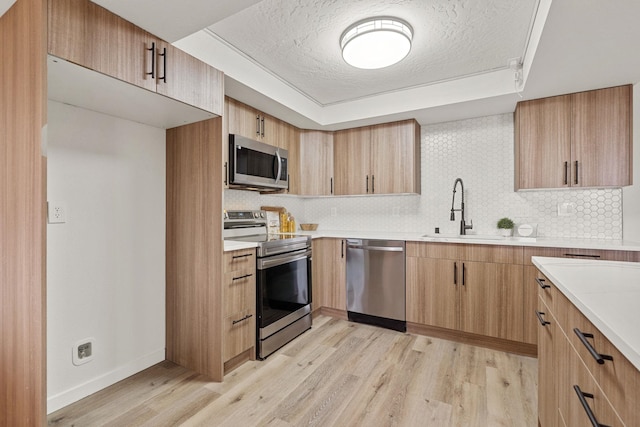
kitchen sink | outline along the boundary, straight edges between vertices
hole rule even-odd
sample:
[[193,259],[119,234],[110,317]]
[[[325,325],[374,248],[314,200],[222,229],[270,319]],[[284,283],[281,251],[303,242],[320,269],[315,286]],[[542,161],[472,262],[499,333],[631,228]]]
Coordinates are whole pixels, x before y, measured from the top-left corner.
[[419,237],[425,238],[442,239],[453,239],[476,240],[504,240],[506,237],[495,235],[483,235],[471,234],[463,235],[455,234],[437,233],[439,234],[433,233],[425,234]]

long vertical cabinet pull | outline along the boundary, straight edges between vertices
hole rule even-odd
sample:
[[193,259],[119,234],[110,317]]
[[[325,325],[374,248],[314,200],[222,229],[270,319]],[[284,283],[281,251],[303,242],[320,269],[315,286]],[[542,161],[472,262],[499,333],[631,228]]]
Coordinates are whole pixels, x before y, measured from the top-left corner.
[[457,285],[457,262],[454,262],[454,285]]
[[258,114],[256,117],[256,136],[259,137],[260,135],[260,117]]
[[345,243],[344,239],[342,240],[341,241],[341,258],[344,258],[344,243]]
[[264,116],[263,116],[260,121],[260,136],[264,138],[265,134],[265,121]]
[[593,411],[586,400],[586,398],[594,399],[594,395],[590,393],[583,392],[578,385],[574,385],[573,387],[584,410],[590,422],[593,427],[608,427],[603,424],[599,423]]
[[369,177],[367,174],[366,179],[366,193],[369,193]]
[[147,75],[150,75],[152,79],[155,79],[155,42],[152,42],[152,44],[151,48],[145,49],[151,52],[151,72],[144,73]]
[[332,194],[334,193],[333,186],[333,177],[331,177],[330,180],[330,194],[334,195]]
[[158,76],[158,80],[162,80],[165,84],[167,81],[166,79],[167,75],[167,51],[166,47],[164,48],[163,49],[163,53],[158,55],[163,57],[163,70],[164,74],[162,77]]
[[375,193],[375,177],[376,176],[372,175],[372,193]]
[[462,285],[465,286],[466,286],[465,277],[465,273],[466,267],[464,261],[462,264]]
[[568,185],[568,174],[569,176],[568,169],[569,164],[566,160],[564,163],[564,185]]
[[224,165],[224,184],[225,186],[228,185],[228,162],[225,162]]
[[578,184],[578,175],[579,177],[578,168],[578,162],[576,159],[575,164],[575,171],[574,184]]

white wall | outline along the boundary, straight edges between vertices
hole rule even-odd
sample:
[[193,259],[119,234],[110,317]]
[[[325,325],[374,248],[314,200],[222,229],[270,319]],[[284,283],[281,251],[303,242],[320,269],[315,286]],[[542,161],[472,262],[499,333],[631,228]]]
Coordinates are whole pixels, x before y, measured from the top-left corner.
[[[459,212],[455,223],[449,220],[454,180],[458,177],[462,178],[465,186],[466,219],[474,222],[473,232],[480,234],[497,234],[495,224],[501,217],[508,216],[518,223],[527,222],[537,223],[539,236],[558,238],[585,238],[622,239],[622,193],[620,189],[597,190],[570,190],[514,192],[514,123],[513,114],[503,114],[466,120],[423,126],[421,140],[422,194],[418,195],[335,197],[302,199],[304,215],[297,215],[298,222],[318,222],[320,230],[345,230],[431,232],[438,226],[442,233],[457,233],[459,228]],[[241,191],[225,192],[225,207],[231,206],[256,209],[262,204],[274,204],[297,207],[290,197],[269,196],[269,203],[257,195],[240,197]],[[568,216],[558,216],[557,207],[558,203],[572,203],[575,212]],[[460,203],[460,192],[457,192],[456,208]],[[334,207],[336,216],[330,214]]]
[[[48,412],[49,413],[165,359],[165,130],[54,102],[48,102],[48,200],[66,202],[68,216],[66,224],[48,224],[47,231],[47,375]],[[90,337],[95,339],[93,360],[81,366],[72,365],[72,346],[78,341]]]
[[624,218],[623,232],[625,240],[640,241],[640,84],[635,84],[634,89],[633,120],[634,128],[634,133],[633,158],[634,156],[633,181],[634,185],[623,188],[624,204],[623,206]]

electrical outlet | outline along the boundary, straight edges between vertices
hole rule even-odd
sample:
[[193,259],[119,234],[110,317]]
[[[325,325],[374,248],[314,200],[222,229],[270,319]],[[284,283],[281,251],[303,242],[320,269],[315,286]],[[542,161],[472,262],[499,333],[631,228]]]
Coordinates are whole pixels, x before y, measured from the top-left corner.
[[94,348],[95,338],[86,338],[75,343],[72,350],[72,361],[74,365],[78,366],[86,363],[93,360],[94,352]]
[[66,223],[67,211],[66,202],[58,202],[48,201],[48,220],[49,224]]
[[332,207],[330,211],[332,213],[330,214],[332,217],[336,217],[337,215],[337,209],[338,208]]
[[562,202],[564,203],[559,203],[557,206],[557,210],[558,216],[571,216],[575,214],[576,212],[576,207],[575,203],[569,202]]

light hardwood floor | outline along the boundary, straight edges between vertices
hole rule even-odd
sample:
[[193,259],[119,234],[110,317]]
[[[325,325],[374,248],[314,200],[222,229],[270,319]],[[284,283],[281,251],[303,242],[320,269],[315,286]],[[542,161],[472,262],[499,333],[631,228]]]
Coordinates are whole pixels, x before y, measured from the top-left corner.
[[48,416],[49,425],[58,426],[279,426],[519,426],[537,426],[537,363],[534,359],[428,337],[401,333],[323,316],[315,318],[313,328],[262,362],[248,362],[226,375],[223,383],[214,383],[188,370],[169,362],[163,362]]

